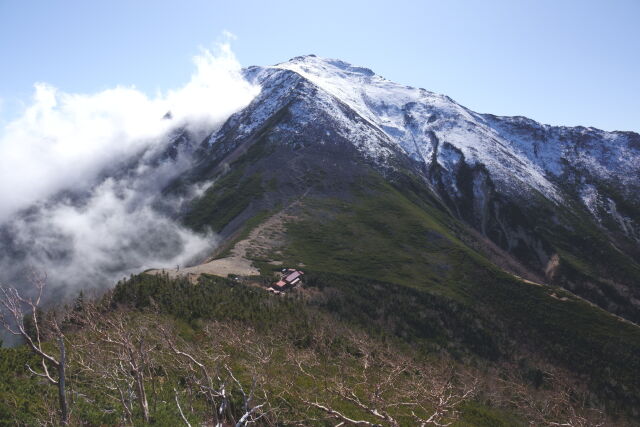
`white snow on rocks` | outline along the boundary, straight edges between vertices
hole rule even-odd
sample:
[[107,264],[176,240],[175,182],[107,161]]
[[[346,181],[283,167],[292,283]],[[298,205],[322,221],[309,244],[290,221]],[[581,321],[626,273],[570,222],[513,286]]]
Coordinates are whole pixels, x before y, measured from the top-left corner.
[[[469,165],[482,164],[489,170],[493,179],[507,191],[516,192],[536,190],[559,202],[560,197],[556,188],[545,176],[544,170],[516,150],[512,145],[485,123],[482,117],[456,103],[446,96],[415,88],[400,85],[389,81],[367,69],[352,66],[342,61],[322,58],[310,55],[296,58],[273,67],[294,71],[349,106],[373,126],[383,132],[412,158],[431,164],[436,143],[449,143],[461,152]],[[451,159],[443,158],[443,153],[437,152],[436,161],[446,169],[451,163]]]
[[[640,167],[640,138],[635,134],[620,132],[606,132],[592,128],[547,126],[523,117],[500,117],[472,112],[446,96],[392,82],[365,68],[353,66],[343,61],[307,55],[270,67],[251,67],[245,70],[245,77],[262,86],[262,91],[245,111],[234,119],[246,124],[240,132],[248,135],[297,94],[303,99],[313,98],[313,103],[288,105],[290,112],[301,122],[316,119],[320,113],[329,114],[337,126],[330,130],[351,141],[366,156],[384,164],[392,154],[391,146],[404,151],[408,156],[429,166],[435,161],[445,170],[452,172],[463,162],[470,166],[482,165],[500,191],[525,197],[540,193],[556,203],[562,203],[561,190],[555,185],[578,168],[598,179],[614,180],[633,189],[639,187]],[[593,210],[592,198],[598,196],[587,190],[582,196],[586,207]],[[362,119],[357,120],[345,111],[345,105]],[[450,177],[451,190],[456,191],[455,179]]]

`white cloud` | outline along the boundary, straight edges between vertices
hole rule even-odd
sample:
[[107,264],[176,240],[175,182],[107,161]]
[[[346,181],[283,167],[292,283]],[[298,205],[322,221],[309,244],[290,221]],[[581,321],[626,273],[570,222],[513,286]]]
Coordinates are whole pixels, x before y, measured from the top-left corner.
[[238,39],[237,38],[237,36],[231,32],[227,30],[223,30],[223,32],[222,33],[224,42],[227,42]]
[[2,275],[16,282],[32,267],[47,272],[52,288],[57,296],[75,296],[79,289],[102,288],[131,273],[136,273],[152,267],[172,268],[177,264],[185,265],[197,258],[206,255],[218,241],[213,234],[200,235],[193,233],[152,207],[158,193],[149,190],[157,178],[157,173],[151,169],[125,179],[117,180],[109,177],[93,189],[82,203],[66,199],[44,207],[29,215],[17,217],[7,224],[10,238],[9,253],[0,256]]
[[[118,87],[93,94],[69,94],[43,83],[36,84],[33,100],[22,116],[6,125],[0,134],[0,221],[18,210],[69,186],[84,186],[90,184],[104,166],[117,162],[145,148],[165,141],[164,137],[171,128],[186,125],[192,130],[211,129],[250,101],[260,90],[240,77],[240,66],[227,43],[221,43],[215,54],[205,48],[194,60],[197,69],[187,84],[177,89],[169,90],[151,99],[133,87]],[[173,120],[161,120],[169,110]]]
[[[220,43],[214,54],[205,48],[194,58],[195,70],[188,83],[177,89],[167,90],[152,98],[131,87],[118,87],[93,94],[69,94],[44,83],[36,84],[32,102],[20,117],[4,126],[0,134],[0,282],[15,281],[29,266],[46,271],[58,293],[73,295],[81,288],[109,286],[124,275],[152,267],[170,267],[187,263],[216,245],[216,236],[195,234],[170,218],[184,201],[203,191],[203,183],[194,186],[189,194],[172,197],[161,193],[165,185],[189,167],[194,145],[187,144],[174,159],[160,156],[182,129],[195,142],[199,141],[203,132],[212,132],[232,114],[250,102],[260,89],[245,82],[240,73],[241,67],[227,43]],[[111,176],[104,172],[115,169],[121,173]],[[170,110],[172,119],[162,119]]]

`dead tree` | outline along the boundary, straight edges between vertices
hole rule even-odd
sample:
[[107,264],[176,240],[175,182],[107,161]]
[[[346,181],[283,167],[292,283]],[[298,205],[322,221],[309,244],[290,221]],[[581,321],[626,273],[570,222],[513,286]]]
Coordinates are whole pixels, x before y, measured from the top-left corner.
[[227,365],[224,366],[230,377],[237,386],[242,396],[243,401],[242,414],[239,418],[236,424],[236,427],[244,427],[249,424],[254,423],[266,415],[266,412],[262,411],[262,408],[266,405],[267,397],[265,392],[264,397],[265,403],[254,405],[254,394],[256,390],[256,382],[255,377],[252,381],[251,388],[248,395],[245,391],[240,381],[238,381]]
[[[255,374],[248,393],[228,365],[223,363],[226,355],[213,349],[199,349],[191,348],[185,343],[177,344],[169,332],[161,328],[165,341],[175,358],[175,367],[181,374],[186,376],[197,394],[204,396],[211,406],[215,425],[220,426],[233,424],[237,427],[243,427],[254,423],[269,415],[267,394],[262,390],[261,403],[255,402],[257,389],[259,389]],[[242,399],[242,406],[240,414],[235,418],[231,406],[232,391],[234,384]],[[184,422],[188,424],[178,400],[176,392],[176,404]],[[232,341],[235,337],[225,337]],[[260,350],[259,355],[264,356]]]
[[91,337],[85,336],[79,336],[76,343],[75,348],[76,352],[75,357],[77,371],[93,381],[92,387],[102,387],[108,390],[108,395],[122,406],[122,418],[123,424],[128,425],[133,424],[133,419],[134,403],[136,399],[135,382],[128,367],[121,361],[113,357],[111,353],[97,348],[96,344]]
[[[311,373],[314,369],[322,369],[318,362],[301,361],[299,358],[294,361],[301,373],[313,379],[315,384],[323,384],[323,389],[318,391],[314,397],[310,398],[307,392],[301,391],[291,397],[299,399],[309,407],[324,413],[327,418],[335,419],[341,424],[373,427],[383,425],[394,427],[400,427],[399,414],[412,418],[415,425],[423,427],[430,426],[447,426],[452,424],[458,415],[458,407],[476,393],[476,381],[472,378],[463,378],[450,369],[426,365],[387,351],[381,346],[373,343],[369,340],[353,336],[350,341],[358,348],[358,356],[344,356],[352,358],[343,362],[338,374],[329,377],[323,376],[317,377]],[[349,404],[376,421],[356,418],[340,410],[333,403],[336,399]],[[322,400],[317,397],[318,393],[323,396]]]
[[500,379],[503,394],[507,396],[506,402],[497,402],[514,407],[526,417],[532,425],[540,425],[570,427],[584,427],[591,426],[596,427],[605,425],[606,418],[604,412],[596,408],[589,407],[586,403],[586,397],[572,386],[568,378],[562,373],[548,370],[544,372],[546,387],[542,390],[534,390],[519,378]]
[[[38,313],[43,292],[46,285],[46,275],[33,272],[31,281],[35,288],[35,298],[23,297],[16,288],[0,287],[0,304],[2,308],[0,312],[0,321],[6,330],[13,335],[20,336],[35,355],[39,357],[41,361],[42,372],[37,372],[27,364],[26,367],[32,374],[45,379],[51,384],[57,386],[60,411],[60,417],[62,425],[67,425],[69,420],[69,413],[65,386],[66,354],[64,336],[55,321],[52,326],[56,336],[59,352],[58,359],[44,350],[43,345],[42,325]],[[26,318],[31,320],[33,331],[29,331],[25,323]],[[50,367],[56,370],[57,378],[51,376]]]
[[125,418],[131,420],[133,408],[131,396],[137,403],[145,423],[149,422],[150,416],[149,407],[145,385],[151,350],[146,338],[148,331],[144,325],[144,321],[138,318],[139,322],[128,322],[128,318],[120,313],[101,313],[95,305],[87,304],[80,320],[90,334],[85,336],[87,342],[78,345],[78,363],[82,370],[91,372],[106,381],[105,386],[117,392],[125,414]]
[[[229,408],[229,398],[225,382],[221,380],[219,375],[210,374],[210,369],[204,361],[197,356],[192,355],[196,352],[181,350],[165,329],[161,328],[165,341],[175,358],[175,367],[188,378],[198,394],[202,395],[211,406],[214,419],[216,425],[221,425]],[[209,354],[209,363],[217,361],[220,356],[218,355]],[[182,410],[178,402],[176,393],[176,403],[182,416]]]
[[190,423],[184,414],[184,413],[180,405],[180,404],[177,391],[174,387],[174,393],[176,405],[179,411],[180,416],[183,421],[187,426],[187,427],[191,427]]

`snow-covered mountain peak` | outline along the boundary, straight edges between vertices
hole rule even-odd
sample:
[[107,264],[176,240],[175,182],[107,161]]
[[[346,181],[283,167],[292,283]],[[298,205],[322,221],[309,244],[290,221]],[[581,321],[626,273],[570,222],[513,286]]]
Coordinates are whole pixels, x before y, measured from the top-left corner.
[[341,60],[324,58],[313,55],[308,55],[294,58],[287,62],[275,65],[274,68],[284,69],[294,71],[328,92],[346,102],[353,108],[368,119],[376,121],[381,113],[379,104],[396,105],[402,105],[412,102],[417,102],[422,98],[433,94],[427,91],[400,85],[385,79],[367,68],[355,66]]
[[323,74],[340,74],[344,76],[361,77],[372,77],[376,75],[372,70],[362,67],[358,67],[341,60],[320,57],[314,54],[299,56],[293,58],[288,61],[275,65],[276,67],[295,70],[296,71],[301,70],[309,73],[318,75]]
[[[586,127],[561,127],[544,125],[524,117],[501,117],[473,112],[445,95],[396,83],[379,76],[369,69],[353,65],[341,60],[305,55],[269,67],[250,67],[243,72],[249,80],[262,86],[263,93],[256,98],[251,109],[252,120],[245,120],[243,131],[248,132],[280,108],[289,105],[293,115],[288,127],[293,129],[318,117],[318,110],[332,118],[333,130],[351,142],[368,157],[383,163],[391,156],[390,147],[395,147],[414,160],[423,164],[426,170],[440,169],[452,178],[463,166],[485,170],[500,191],[524,197],[538,193],[559,204],[563,199],[561,185],[577,170],[590,179],[621,182],[624,187],[622,194],[633,194],[638,186],[637,177],[640,173],[640,136],[634,133],[606,132]],[[457,194],[459,189],[453,177],[447,184],[449,192]],[[355,121],[345,108],[357,114],[361,118]]]
[[[441,115],[453,116],[457,119],[473,120],[473,118],[465,108],[456,103],[447,96],[399,84],[388,80],[376,74],[369,69],[352,65],[341,60],[324,58],[313,55],[294,57],[289,61],[270,67],[280,69],[293,71],[348,105],[363,117],[368,120],[395,139],[399,132],[403,132],[406,125],[405,115],[408,106],[416,104],[429,104],[433,109],[437,109]],[[410,152],[414,151],[409,143],[408,147]],[[401,139],[401,145],[406,145]]]
[[[323,58],[313,55],[294,57],[289,61],[267,68],[293,71],[347,105],[379,130],[383,132],[413,159],[431,166],[434,161],[447,170],[456,169],[463,160],[472,165],[482,164],[490,171],[497,182],[507,189],[520,192],[523,186],[537,190],[554,200],[559,200],[558,192],[546,178],[543,170],[524,156],[520,156],[508,142],[502,140],[485,122],[482,116],[467,109],[446,96],[389,81],[366,68],[354,66],[340,60]],[[514,178],[521,183],[514,186]]]

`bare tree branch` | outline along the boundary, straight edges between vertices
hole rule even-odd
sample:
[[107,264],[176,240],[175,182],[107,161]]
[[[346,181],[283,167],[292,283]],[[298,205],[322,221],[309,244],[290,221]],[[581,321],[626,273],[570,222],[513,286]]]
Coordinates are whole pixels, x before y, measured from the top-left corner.
[[191,427],[191,425],[184,414],[179,402],[177,390],[174,388],[175,401],[181,417],[182,419],[188,427]]
[[[39,314],[39,307],[46,283],[46,275],[31,271],[31,282],[36,291],[36,296],[32,298],[23,297],[16,288],[0,287],[0,322],[9,333],[21,337],[35,355],[41,357],[42,373],[37,372],[27,364],[26,368],[32,374],[45,379],[51,384],[58,386],[61,424],[68,424],[69,414],[65,386],[65,373],[66,369],[64,337],[56,322],[53,326],[56,333],[59,345],[59,360],[44,350],[42,342],[42,335]],[[24,319],[28,314],[33,324],[35,337],[31,335],[27,330]],[[48,363],[56,369],[58,380],[54,379],[50,373]]]

